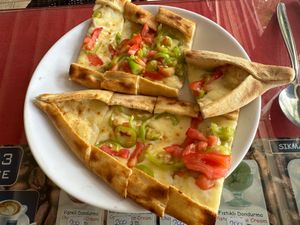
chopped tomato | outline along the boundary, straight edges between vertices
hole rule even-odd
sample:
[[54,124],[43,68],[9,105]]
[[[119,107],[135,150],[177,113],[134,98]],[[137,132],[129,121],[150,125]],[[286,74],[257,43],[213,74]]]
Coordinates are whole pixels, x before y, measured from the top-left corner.
[[128,52],[129,55],[135,55],[135,53],[139,50],[140,46],[139,44],[133,44],[133,45],[129,47]]
[[90,36],[85,37],[84,41],[84,45],[85,49],[90,50],[92,50],[93,49],[97,39],[98,39],[99,36],[103,28],[101,27],[97,28],[95,28],[91,34]]
[[146,77],[147,77],[153,80],[162,80],[164,77],[161,73],[153,71],[145,71],[143,75]]
[[117,51],[119,54],[127,52],[130,46],[129,44],[130,40],[129,39],[125,39],[121,41],[121,42],[117,47]]
[[120,149],[120,150],[116,152],[116,156],[118,156],[122,158],[128,158],[130,153],[131,152],[127,149]]
[[202,116],[200,113],[197,118],[192,118],[191,123],[191,128],[193,128],[197,129],[199,125],[203,120]]
[[186,136],[194,140],[203,141],[207,141],[207,139],[204,135],[203,133],[202,133],[198,130],[194,128],[191,128],[190,126],[186,132]]
[[174,157],[180,158],[182,153],[183,149],[180,145],[174,144],[170,146],[164,148],[165,151],[169,153]]
[[223,155],[216,153],[191,153],[193,154],[188,154],[184,156],[183,155],[183,159],[185,166],[189,169],[193,171],[199,172],[205,175],[207,178],[212,179],[217,179],[225,176],[230,166],[230,156],[228,155]]
[[211,76],[213,80],[215,80],[219,78],[224,75],[225,70],[227,66],[228,65],[223,65],[225,66],[220,66],[216,68],[215,69],[212,74]]
[[117,52],[114,47],[110,44],[108,45],[108,49],[111,55],[114,56],[118,53]]
[[199,141],[196,145],[196,149],[198,152],[202,152],[205,151],[208,145],[208,143],[204,141]]
[[209,135],[208,134],[207,139],[208,146],[213,146],[217,144],[218,142],[218,137],[214,135]]
[[153,42],[155,34],[153,34],[155,33],[150,31],[153,31],[149,28],[148,24],[145,23],[142,29],[141,34],[142,39],[145,43],[150,44]]
[[130,151],[127,149],[120,149],[119,151],[115,151],[109,146],[105,144],[101,146],[100,149],[105,152],[112,156],[117,156],[123,158],[128,158],[129,156]]
[[107,145],[105,145],[105,144],[101,146],[100,149],[105,152],[109,154],[109,155],[113,155],[113,151],[112,148]]
[[175,176],[176,175],[180,177],[183,177],[185,175],[185,171],[179,170],[175,172],[174,175]]
[[187,145],[183,151],[182,154],[183,157],[187,155],[192,154],[196,152],[196,147],[194,143]]
[[199,91],[203,88],[205,84],[205,80],[203,78],[202,80],[196,81],[190,83],[189,86],[192,91],[194,96],[198,96]]
[[147,44],[152,44],[154,39],[154,34],[147,34],[147,35],[143,37],[143,41]]
[[147,57],[151,58],[154,57],[157,52],[158,51],[152,50],[151,49],[148,53]]
[[147,35],[149,31],[149,27],[147,23],[146,22],[143,26],[141,33],[142,38],[143,37]]
[[130,40],[128,44],[131,45],[136,45],[134,44],[140,45],[142,42],[142,38],[141,34],[137,34],[133,36]]
[[197,186],[203,190],[207,190],[213,187],[214,187],[215,183],[215,180],[210,179],[205,176],[201,174],[202,175],[200,175],[197,177],[195,182]]
[[145,145],[143,143],[139,142],[138,143],[137,141],[136,146],[134,150],[131,154],[127,163],[127,166],[130,167],[130,168],[135,166],[137,162],[138,158],[141,154],[143,149],[144,149]]
[[95,54],[87,54],[87,56],[89,63],[93,66],[103,65],[103,61]]

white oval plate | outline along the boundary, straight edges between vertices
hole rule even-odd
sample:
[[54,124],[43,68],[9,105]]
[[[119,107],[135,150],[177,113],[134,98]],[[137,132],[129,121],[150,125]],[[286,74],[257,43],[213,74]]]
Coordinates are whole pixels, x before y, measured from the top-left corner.
[[[33,75],[27,91],[24,109],[24,119],[26,136],[33,155],[41,168],[52,181],[56,183],[59,187],[78,199],[91,205],[109,210],[123,212],[143,212],[145,210],[129,199],[123,199],[91,172],[73,155],[56,130],[46,117],[33,103],[33,99],[37,96],[43,93],[58,93],[83,89],[84,88],[68,80],[68,71],[70,64],[76,60],[82,41],[87,31],[90,22],[87,20],[69,31],[52,46],[42,59],[36,69]],[[238,42],[226,31],[221,27],[210,20],[198,14],[185,10],[173,7],[162,6],[196,22],[197,28],[195,33],[193,49],[200,49],[221,52],[249,59],[248,55]],[[233,146],[232,166],[230,172],[236,167],[246,154],[255,136],[259,121],[261,100],[258,98],[241,109],[236,135]],[[158,6],[148,5],[142,7],[154,13],[158,10]]]

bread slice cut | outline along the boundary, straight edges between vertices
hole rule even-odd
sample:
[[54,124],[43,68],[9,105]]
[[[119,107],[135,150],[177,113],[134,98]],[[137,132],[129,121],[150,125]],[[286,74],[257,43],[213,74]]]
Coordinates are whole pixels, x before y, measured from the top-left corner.
[[[207,190],[199,188],[196,183],[196,178],[200,172],[189,170],[179,156],[175,156],[165,150],[166,147],[175,145],[185,150],[183,146],[187,138],[186,133],[191,126],[208,137],[212,129],[212,123],[219,130],[225,129],[227,133],[225,139],[220,132],[219,142],[215,142],[205,153],[209,155],[211,151],[215,153],[221,149],[227,148],[227,156],[230,157],[230,147],[232,143],[234,131],[237,123],[238,111],[230,114],[203,120],[199,116],[199,109],[196,103],[182,102],[172,98],[144,96],[138,95],[126,95],[103,90],[84,90],[59,94],[42,94],[35,99],[35,104],[47,115],[70,148],[71,152],[76,155],[83,165],[106,183],[124,198],[129,197],[146,209],[162,217],[166,213],[192,225],[201,224],[206,225],[215,223],[223,185],[223,177],[213,178],[213,185]],[[136,142],[128,146],[130,139],[126,139],[133,131],[136,132]],[[124,127],[122,131],[125,137],[118,137],[117,131],[120,126]],[[122,146],[115,149],[113,153],[107,150],[108,146]],[[135,157],[138,146],[142,146],[142,151]],[[127,150],[128,155],[124,157],[118,154]],[[147,129],[143,136],[142,128]],[[191,147],[195,146],[196,142],[192,142]]]
[[190,87],[194,90],[194,94],[200,107],[202,115],[205,118],[216,116],[228,113],[238,109],[244,106],[268,90],[272,88],[290,83],[294,78],[294,69],[287,67],[270,65],[266,65],[254,62],[238,57],[216,52],[196,50],[189,50],[185,52],[186,61],[188,66],[188,78],[190,83]]
[[78,56],[75,62],[70,65],[69,76],[71,80],[89,88],[98,89],[103,89],[121,93],[173,97],[177,97],[180,89],[183,85],[185,74],[185,66],[183,58],[183,50],[191,48],[193,38],[195,29],[195,23],[173,12],[160,6],[156,15],[155,15],[137,5],[125,0],[100,0],[95,2],[91,22],[89,26]]

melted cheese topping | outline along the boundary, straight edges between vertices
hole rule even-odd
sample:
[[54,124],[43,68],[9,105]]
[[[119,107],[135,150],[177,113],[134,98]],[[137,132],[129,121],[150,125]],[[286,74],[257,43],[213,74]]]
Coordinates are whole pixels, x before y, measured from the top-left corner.
[[[95,28],[103,28],[99,36],[92,51],[92,53],[96,54],[104,63],[104,65],[108,64],[111,60],[111,55],[109,51],[108,45],[115,42],[115,38],[117,34],[122,32],[124,23],[124,19],[122,13],[106,5],[104,5],[96,9],[102,16],[98,18],[94,17],[92,20],[92,23],[88,30],[88,36],[93,32]],[[86,50],[82,49],[80,52],[77,62],[81,64],[88,65],[93,69],[99,69],[99,66],[93,66],[89,63]]]
[[217,211],[219,204],[220,201],[223,184],[223,179],[221,179],[217,180],[215,185],[214,188],[213,188],[206,190],[201,190],[195,183],[195,179],[192,177],[186,177],[174,176],[174,181],[173,185],[176,187],[192,199],[196,201],[201,204],[206,206],[215,212]]
[[[115,107],[110,107],[98,100],[94,100],[76,101],[72,100],[57,104],[58,106],[69,123],[76,132],[81,137],[87,142],[94,145],[102,141],[112,140],[114,136],[114,132],[110,122],[111,118],[117,118],[117,124],[122,124],[129,121],[130,115],[120,115],[120,111],[117,111]],[[215,187],[208,190],[202,190],[196,186],[194,177],[180,176],[174,175],[175,169],[171,167],[161,167],[153,162],[146,156],[139,163],[149,167],[154,173],[154,178],[167,185],[172,185],[176,187],[181,191],[200,204],[205,205],[215,212],[219,204],[223,180],[223,179],[217,180]],[[157,153],[161,152],[165,153],[164,148],[171,145],[183,143],[186,131],[190,126],[191,118],[184,116],[177,116],[179,122],[177,125],[173,125],[171,120],[166,117],[156,118],[154,116],[148,120],[148,126],[160,132],[160,139],[151,141],[149,140],[145,140],[145,145],[151,145],[153,152]],[[236,120],[225,116],[220,116],[204,120],[199,126],[198,129],[204,133],[205,133],[212,121],[220,126],[230,126],[235,127],[236,123]],[[127,159],[116,157],[120,163],[127,165]],[[128,148],[131,154],[134,150],[135,146]],[[128,110],[127,112],[134,114],[134,110]],[[137,130],[141,123],[136,122]]]
[[[249,74],[245,71],[240,69],[233,66],[228,66],[224,75],[208,84],[207,84],[206,88],[207,92],[205,96],[198,100],[206,104],[208,104],[217,100],[227,95],[241,83],[248,75]],[[189,78],[189,82],[191,82],[198,81],[203,79],[211,74],[212,73],[208,71],[200,68],[193,65],[190,65],[188,69]]]
[[100,101],[94,100],[75,101],[71,100],[72,101],[67,101],[57,104],[61,111],[62,111],[65,118],[78,135],[84,139],[87,143],[92,144],[96,142],[98,135],[101,131],[101,127],[103,126],[104,121],[103,119],[107,112],[108,112],[109,108],[106,104]]

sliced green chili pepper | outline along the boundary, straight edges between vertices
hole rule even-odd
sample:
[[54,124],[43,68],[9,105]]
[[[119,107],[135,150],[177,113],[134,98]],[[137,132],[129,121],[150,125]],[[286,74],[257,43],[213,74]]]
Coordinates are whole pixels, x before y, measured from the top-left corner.
[[136,169],[137,168],[141,170],[147,174],[152,177],[154,177],[154,173],[152,169],[149,167],[143,164],[140,164],[136,165]]
[[140,127],[139,130],[139,135],[138,136],[142,139],[140,140],[145,141],[146,137],[146,128],[147,122],[143,122]]
[[163,112],[165,113],[161,113],[155,116],[155,119],[166,118],[171,120],[172,124],[172,125],[176,126],[177,124],[178,126],[179,120],[175,115],[169,113]]
[[122,126],[117,126],[115,130],[115,136],[117,141],[120,145],[124,147],[129,148],[135,145],[137,140],[137,136],[136,132],[133,128],[129,127],[128,127],[121,125]]
[[152,152],[148,150],[146,154],[147,159],[157,166],[162,169],[168,169],[177,170],[183,168],[184,168],[184,164],[182,161],[172,158],[172,157],[169,153],[165,152]]
[[143,68],[144,70],[143,66],[142,66],[134,61],[133,59],[129,58],[128,63],[132,73],[136,75],[140,74],[141,72],[142,74]]

